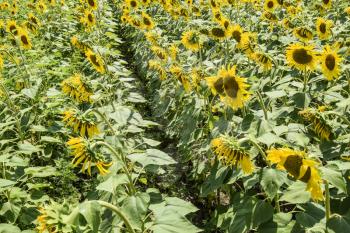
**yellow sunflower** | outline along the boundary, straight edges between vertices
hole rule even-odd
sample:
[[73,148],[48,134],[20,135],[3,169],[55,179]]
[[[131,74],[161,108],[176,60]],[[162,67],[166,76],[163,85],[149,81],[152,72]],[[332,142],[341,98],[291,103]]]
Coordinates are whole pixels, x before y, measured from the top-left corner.
[[331,28],[333,25],[333,21],[331,20],[326,20],[322,18],[318,18],[316,22],[316,29],[318,36],[321,40],[326,40],[330,37],[331,33],[332,33]]
[[97,0],[86,0],[86,1],[88,5],[91,9],[96,10],[98,8],[98,4]]
[[338,52],[336,48],[332,49],[328,44],[324,48],[322,53],[319,59],[321,64],[322,71],[327,80],[332,80],[337,79],[340,75],[341,70],[340,68],[341,58],[338,54]]
[[28,33],[25,29],[21,28],[19,28],[18,31],[18,36],[20,44],[20,46],[24,49],[31,49],[32,47],[31,41],[29,37]]
[[211,77],[207,77],[206,80],[208,85],[211,89],[214,95],[219,94],[220,98],[225,104],[229,106],[233,109],[241,108],[244,104],[249,98],[250,94],[246,89],[250,86],[246,82],[245,78],[238,77],[236,74],[236,70],[235,66],[231,67],[226,68],[228,69],[223,68],[218,72],[216,76]]
[[110,172],[106,169],[112,165],[112,162],[108,163],[106,163],[104,158],[102,154],[97,154],[95,151],[90,148],[90,142],[85,139],[81,137],[77,137],[75,138],[71,138],[67,143],[67,145],[71,152],[74,157],[73,161],[72,162],[73,166],[76,167],[80,164],[82,164],[81,171],[84,174],[86,170],[91,177],[91,166],[94,164],[98,169],[100,174],[103,175],[107,174]]
[[84,52],[88,50],[89,49],[91,49],[91,46],[88,44],[84,42],[79,40],[77,36],[73,36],[71,39],[71,44],[82,52]]
[[66,125],[67,127],[71,127],[73,128],[73,132],[76,133],[80,134],[81,137],[86,137],[90,138],[100,133],[100,132],[96,124],[92,118],[88,116],[79,116],[78,112],[74,110],[70,109],[72,110],[68,110],[64,111],[62,120]]
[[269,21],[269,22],[274,23],[278,21],[278,17],[274,14],[270,12],[266,11],[262,14],[261,18],[262,16],[262,19]]
[[47,7],[45,3],[43,2],[45,1],[41,1],[37,2],[37,9],[42,13],[44,13],[47,9]]
[[86,49],[85,55],[91,64],[92,64],[96,71],[102,74],[106,73],[105,72],[105,69],[103,60],[101,56],[93,52],[92,50],[88,49],[87,51]]
[[307,42],[311,40],[312,40],[313,36],[313,35],[312,31],[307,28],[303,27],[298,27],[293,30],[294,36],[296,37],[303,42]]
[[155,33],[157,32],[150,31],[148,31],[144,33],[146,39],[150,44],[154,45],[158,45],[158,41],[160,38],[159,34]]
[[138,0],[127,0],[125,1],[127,6],[132,9],[135,9],[139,7],[139,3]]
[[263,67],[266,72],[272,68],[272,60],[270,56],[264,53],[260,52],[254,52],[252,56],[253,60],[255,61]]
[[311,194],[312,198],[315,200],[323,200],[323,193],[321,187],[322,180],[319,173],[318,168],[317,170],[318,163],[312,160],[306,158],[305,152],[301,151],[297,151],[287,148],[283,148],[277,149],[273,148],[273,149],[267,151],[267,158],[271,163],[276,164],[278,169],[287,171],[289,175],[293,176],[294,178],[303,182],[307,183],[307,189]]
[[80,74],[76,74],[64,80],[61,85],[63,93],[64,93],[72,98],[76,101],[80,103],[90,103],[92,102],[91,97],[93,93],[92,93],[84,82],[81,75]]
[[241,168],[244,173],[246,174],[250,174],[254,171],[255,167],[254,163],[251,161],[250,156],[247,152],[236,143],[236,141],[231,138],[227,136],[222,136],[217,138],[216,138],[211,141],[211,147],[214,153],[221,162],[226,166],[233,166],[239,168]]
[[286,18],[282,20],[282,24],[285,29],[294,29],[295,25],[291,22],[292,21],[288,19]]
[[155,25],[153,21],[151,16],[144,12],[142,12],[142,28],[147,30],[151,30],[153,29]]
[[12,20],[9,21],[7,21],[6,26],[6,31],[13,34],[13,35],[17,36],[18,34],[19,25],[18,27],[16,21]]
[[190,92],[192,89],[191,83],[190,83],[188,75],[184,72],[183,68],[178,65],[172,65],[169,69],[170,73],[171,73],[176,77],[178,81],[180,81],[186,92]]
[[273,12],[276,8],[278,5],[278,4],[277,0],[265,0],[264,5],[265,12],[266,11]]
[[169,48],[169,53],[172,60],[175,61],[177,60],[177,56],[179,51],[178,46],[177,44],[173,43]]
[[323,7],[326,9],[327,9],[331,8],[332,4],[332,0],[322,0]]
[[81,17],[80,22],[85,25],[89,28],[92,28],[96,23],[96,19],[94,13],[90,10],[86,9],[84,12],[84,15]]
[[167,77],[166,71],[165,69],[159,61],[155,60],[149,60],[148,65],[150,70],[154,70],[158,72],[158,74],[161,80],[165,80]]
[[[305,122],[311,124],[312,129],[315,133],[321,140],[325,140],[328,141],[330,140],[332,135],[333,135],[332,130],[332,129],[327,123],[315,110],[306,109],[298,112],[299,115],[303,118]],[[326,110],[324,106],[323,110],[320,107],[321,111],[322,111]]]
[[313,71],[316,68],[317,62],[316,52],[314,50],[314,46],[312,45],[303,46],[302,44],[296,43],[294,44],[289,45],[286,51],[286,58],[289,65],[298,69],[299,70],[304,71],[309,70]]
[[191,30],[183,33],[181,41],[184,46],[188,49],[192,51],[198,51],[202,46],[202,42],[200,39],[200,34],[196,31]]
[[168,59],[168,55],[166,51],[162,47],[158,46],[152,46],[151,49],[154,54],[155,55],[160,59],[164,61],[166,61]]
[[236,24],[234,25],[232,25],[229,29],[229,33],[230,31],[231,37],[239,44],[237,45],[242,45],[242,43],[244,43],[242,39],[243,39],[242,33],[243,35],[243,30],[240,25]]

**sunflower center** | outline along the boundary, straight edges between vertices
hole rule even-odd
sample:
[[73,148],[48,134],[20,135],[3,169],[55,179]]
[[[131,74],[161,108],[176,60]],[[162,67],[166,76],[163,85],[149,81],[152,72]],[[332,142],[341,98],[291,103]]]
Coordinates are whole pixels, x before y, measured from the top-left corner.
[[28,45],[29,44],[28,39],[25,35],[23,35],[20,37],[23,44]]
[[239,90],[239,86],[234,76],[230,77],[225,77],[224,80],[224,88],[226,92],[227,95],[232,98],[236,98]]
[[221,20],[221,16],[220,12],[219,12],[215,14],[215,18],[218,20]]
[[312,36],[311,35],[312,33],[308,30],[304,28],[302,28],[298,30],[297,33],[298,35],[304,38],[308,38]]
[[320,30],[323,34],[326,33],[326,24],[325,23],[321,23],[319,27]]
[[219,28],[213,28],[212,30],[212,34],[217,37],[225,37],[225,31],[223,29]]
[[310,180],[311,176],[311,168],[309,167],[308,166],[307,170],[303,176],[303,177],[300,178],[300,180],[306,183]]
[[92,14],[88,14],[88,18],[89,22],[93,23],[91,22],[93,22],[93,18]]
[[313,58],[312,56],[308,54],[308,53],[305,49],[301,48],[302,49],[297,49],[293,51],[293,60],[298,63],[301,64],[307,64],[311,62]]
[[16,34],[17,34],[17,32],[13,32],[16,30],[16,26],[12,25],[9,27],[11,33]]
[[274,7],[274,3],[271,1],[270,0],[267,4],[268,8],[273,8]]
[[223,78],[219,78],[216,82],[215,80],[214,86],[215,90],[221,95],[224,95],[224,83]]
[[288,172],[296,178],[298,178],[300,173],[300,168],[302,165],[302,160],[303,160],[301,156],[297,155],[291,155],[287,157],[285,162],[283,166],[285,167]]
[[148,26],[152,25],[151,24],[151,21],[146,17],[143,17],[143,23]]
[[335,57],[333,55],[329,54],[329,56],[328,54],[325,60],[325,64],[328,69],[332,71],[333,69],[334,71],[336,60],[335,62]]
[[215,1],[213,0],[211,0],[211,3],[212,7],[216,8],[217,6]]
[[94,65],[98,66],[99,68],[100,64],[97,60],[97,59],[96,55],[90,55],[90,59]]
[[36,18],[34,17],[29,18],[31,19],[31,20],[34,24],[38,24]]
[[233,31],[232,33],[232,37],[239,43],[241,40],[241,32],[239,31]]
[[323,0],[324,5],[325,4],[328,4],[329,2],[329,0]]
[[131,1],[130,4],[132,7],[136,7],[137,5],[136,1]]
[[96,6],[95,5],[95,4],[94,0],[88,0],[88,4],[92,7]]
[[229,22],[227,20],[224,22],[224,26],[226,30],[227,29],[229,25]]

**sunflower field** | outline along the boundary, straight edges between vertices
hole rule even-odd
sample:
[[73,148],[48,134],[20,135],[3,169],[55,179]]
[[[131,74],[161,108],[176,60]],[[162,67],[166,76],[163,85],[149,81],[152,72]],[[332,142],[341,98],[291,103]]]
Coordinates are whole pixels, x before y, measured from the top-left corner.
[[0,233],[151,233],[194,233],[198,232],[239,233],[350,233],[350,0],[0,0]]

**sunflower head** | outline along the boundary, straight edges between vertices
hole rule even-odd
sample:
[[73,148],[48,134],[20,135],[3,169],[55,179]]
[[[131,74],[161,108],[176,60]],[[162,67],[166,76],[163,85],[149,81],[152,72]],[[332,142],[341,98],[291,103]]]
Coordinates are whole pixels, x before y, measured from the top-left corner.
[[7,21],[6,26],[7,32],[11,33],[16,36],[18,35],[18,33],[19,25],[18,27],[16,21],[12,20],[9,21]]
[[98,8],[98,4],[97,0],[86,0],[87,5],[92,9],[95,10]]
[[105,70],[104,63],[102,57],[98,54],[94,53],[91,49],[89,49],[85,51],[85,54],[89,62],[92,64],[96,71],[102,74],[106,73],[105,72]]
[[300,41],[305,42],[307,42],[311,40],[312,40],[313,36],[313,35],[312,31],[307,28],[303,27],[298,27],[293,30],[293,32],[296,38],[297,37]]
[[272,67],[272,60],[270,56],[262,52],[257,52],[253,53],[252,57],[256,62],[262,66],[265,71],[267,71],[271,69]]
[[200,34],[196,31],[191,30],[183,33],[181,41],[184,46],[188,49],[193,51],[197,51],[201,48],[202,44],[202,42],[200,38]]
[[218,27],[214,27],[210,29],[210,36],[215,39],[220,40],[224,40],[228,35],[227,30],[224,29],[226,28]]
[[84,114],[79,114],[81,113],[74,109],[70,109],[63,112],[63,117],[62,121],[66,124],[67,127],[71,127],[72,128],[74,133],[78,133],[81,137],[85,137],[90,138],[100,133],[96,123],[96,118],[91,114],[88,115]]
[[151,16],[144,12],[142,12],[142,28],[147,30],[151,30],[153,29],[155,25],[151,17]]
[[286,170],[293,178],[301,181],[307,184],[307,189],[311,194],[312,198],[315,200],[323,200],[323,195],[321,187],[322,180],[320,176],[319,172],[317,168],[318,163],[312,160],[306,158],[306,154],[302,151],[298,151],[287,148],[283,148],[277,149],[273,148],[267,151],[267,159],[273,164],[277,164],[277,168],[281,170]]
[[315,69],[316,68],[317,60],[316,53],[314,50],[314,46],[312,45],[307,45],[307,46],[296,43],[297,44],[293,44],[289,45],[286,51],[286,55],[288,64],[292,67],[294,67],[302,71],[311,70],[311,71]]
[[330,37],[332,32],[331,33],[331,28],[333,25],[333,21],[331,20],[326,20],[322,18],[318,18],[316,22],[316,29],[318,36],[321,40],[326,40]]
[[336,79],[340,76],[341,70],[341,63],[342,59],[341,58],[338,54],[338,50],[337,50],[336,46],[330,47],[332,46],[326,45],[324,48],[322,53],[319,59],[320,60],[322,72],[326,79],[330,81]]
[[221,162],[226,166],[233,166],[239,168],[241,168],[244,173],[246,174],[250,174],[254,171],[255,167],[254,163],[251,161],[250,156],[244,149],[239,146],[235,139],[232,138],[227,136],[220,136],[220,137],[213,139],[211,143],[211,147],[214,153]]
[[31,41],[29,37],[28,32],[23,28],[19,28],[18,31],[18,39],[22,48],[25,49],[31,49],[32,47]]
[[92,10],[87,9],[84,11],[84,15],[81,17],[80,22],[86,26],[90,29],[94,26],[95,26],[96,22],[96,19],[94,14]]
[[74,99],[76,101],[80,103],[91,103],[92,101],[91,97],[93,93],[92,93],[90,89],[87,85],[83,80],[82,75],[78,74],[76,74],[64,80],[61,85],[62,85],[62,91],[67,95]]
[[265,0],[264,5],[265,12],[266,11],[273,12],[276,8],[277,6],[278,8],[278,4],[277,0]]

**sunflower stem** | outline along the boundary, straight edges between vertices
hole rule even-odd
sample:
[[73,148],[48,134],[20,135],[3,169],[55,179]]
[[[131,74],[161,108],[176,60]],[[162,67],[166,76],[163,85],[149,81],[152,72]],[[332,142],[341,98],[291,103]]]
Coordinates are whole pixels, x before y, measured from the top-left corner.
[[113,135],[116,135],[116,133],[113,127],[104,114],[103,114],[97,109],[92,109],[91,111],[96,113],[97,114],[103,119],[110,129]]
[[326,217],[326,222],[327,224],[330,218],[331,213],[330,208],[330,200],[329,185],[328,181],[325,180],[324,183],[325,181],[325,201]]
[[258,97],[259,103],[264,113],[264,116],[265,120],[268,120],[268,117],[267,110],[262,97],[259,91],[257,91],[257,95]]
[[277,193],[275,197],[275,204],[276,212],[279,213],[280,213],[281,209],[280,211],[279,197],[279,194]]
[[111,210],[117,214],[124,222],[127,228],[130,233],[135,233],[134,229],[133,229],[131,224],[129,220],[128,219],[118,207],[109,203],[104,201],[98,200],[97,202],[102,206]]
[[263,157],[266,163],[270,168],[271,166],[271,165],[267,158],[266,154],[263,150],[255,140],[251,138],[246,137],[241,139],[240,139],[237,141],[239,145],[240,145],[246,142],[250,142],[252,145],[258,149],[260,153]]
[[106,147],[117,159],[123,162],[123,170],[125,174],[126,174],[129,181],[129,190],[131,194],[135,194],[136,193],[136,189],[133,182],[132,175],[131,176],[129,169],[128,171],[126,160],[122,153],[121,154],[120,152],[121,156],[119,156],[119,153],[109,144],[103,141],[97,141],[93,146],[93,148],[97,146],[98,145]]

